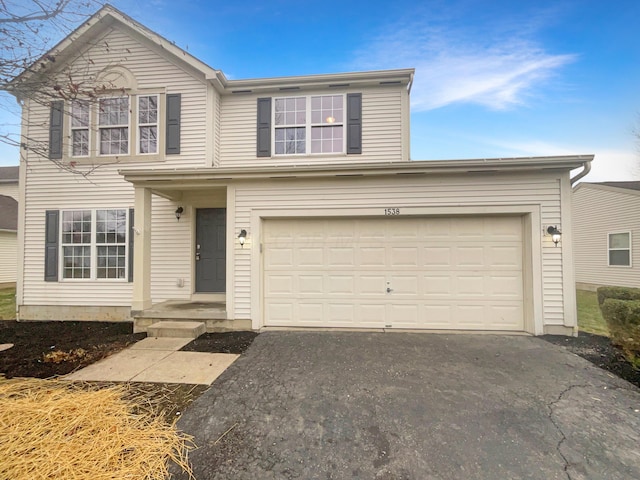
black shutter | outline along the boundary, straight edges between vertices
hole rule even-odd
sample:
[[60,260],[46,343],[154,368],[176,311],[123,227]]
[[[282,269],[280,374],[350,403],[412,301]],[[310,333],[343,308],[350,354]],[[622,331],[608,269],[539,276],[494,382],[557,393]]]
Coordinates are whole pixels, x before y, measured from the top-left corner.
[[49,159],[62,159],[63,122],[64,106],[64,101],[53,101],[51,104],[49,134]]
[[180,154],[180,133],[181,111],[181,94],[167,94],[166,97],[166,154]]
[[362,154],[362,94],[358,93],[347,94],[347,154]]
[[269,97],[257,99],[257,157],[271,157],[271,98]]
[[133,265],[134,243],[134,209],[129,209],[129,213],[128,248],[128,282],[133,282]]
[[59,210],[47,210],[45,218],[45,260],[44,271],[45,281],[50,282],[58,282],[58,252],[59,230]]

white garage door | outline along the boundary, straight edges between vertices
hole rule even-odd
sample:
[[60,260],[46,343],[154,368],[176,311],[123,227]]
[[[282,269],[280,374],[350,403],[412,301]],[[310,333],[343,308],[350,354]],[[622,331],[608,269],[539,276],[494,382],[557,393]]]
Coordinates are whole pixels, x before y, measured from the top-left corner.
[[263,243],[263,262],[264,322],[266,326],[283,326],[496,330],[523,331],[522,217],[397,217],[393,218],[274,219],[264,220]]

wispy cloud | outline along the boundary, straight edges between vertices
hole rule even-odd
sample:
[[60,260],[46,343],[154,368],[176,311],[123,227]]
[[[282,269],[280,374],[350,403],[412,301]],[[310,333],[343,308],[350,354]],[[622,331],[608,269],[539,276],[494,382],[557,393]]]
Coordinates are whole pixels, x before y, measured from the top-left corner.
[[425,111],[456,103],[476,103],[495,110],[506,109],[525,103],[538,87],[557,73],[560,68],[576,60],[576,55],[547,53],[534,39],[540,18],[533,19],[525,25],[521,22],[512,28],[505,27],[510,19],[503,19],[503,25],[460,25],[451,19],[441,19],[395,24],[356,54],[356,67],[369,69],[412,66],[416,68],[415,82],[412,92],[412,107],[414,111]]

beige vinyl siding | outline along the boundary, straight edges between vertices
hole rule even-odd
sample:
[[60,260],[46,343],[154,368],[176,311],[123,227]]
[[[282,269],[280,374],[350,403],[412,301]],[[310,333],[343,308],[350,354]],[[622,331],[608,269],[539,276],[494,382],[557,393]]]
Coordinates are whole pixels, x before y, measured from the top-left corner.
[[[402,96],[407,95],[406,87],[366,87],[360,90],[341,91],[327,90],[292,92],[270,95],[239,94],[221,97],[220,167],[232,167],[266,165],[287,165],[372,162],[389,162],[403,160],[402,131],[409,125],[403,125],[402,104]],[[256,132],[257,98],[266,97],[322,95],[357,92],[362,92],[362,155],[320,155],[274,156],[270,158],[256,158]]]
[[[160,168],[205,167],[207,124],[206,126],[207,86],[188,72],[162,58],[157,52],[119,31],[112,31],[100,40],[109,44],[109,55],[102,48],[92,47],[84,58],[91,57],[97,71],[108,65],[121,64],[128,68],[136,78],[138,89],[162,89],[165,93],[181,93],[181,154],[167,156],[161,161],[143,160],[139,162],[124,159],[121,163],[102,164],[86,178],[65,171],[48,160],[33,153],[28,153],[25,180],[25,230],[23,292],[23,305],[59,305],[126,306],[131,305],[132,283],[118,281],[95,281],[83,280],[52,282],[44,282],[44,245],[45,211],[51,209],[133,208],[134,202],[133,187],[118,173],[118,169],[137,168]],[[155,197],[152,224],[152,292],[154,302],[170,298],[187,298],[190,292],[190,263],[188,255],[191,236],[188,220],[178,223],[174,214],[177,204]],[[30,137],[43,142],[48,142],[48,131],[49,111],[46,107],[34,105],[28,109],[29,118],[25,133]],[[184,278],[184,288],[176,287],[177,278]],[[79,162],[79,169],[88,168]]]
[[[28,182],[25,234],[24,305],[83,305],[106,306],[112,305],[129,306],[131,301],[132,283],[122,281],[76,280],[64,280],[57,282],[44,282],[44,226],[45,211],[49,209],[73,209],[132,208],[134,201],[133,186],[122,179],[113,168],[100,169],[93,173],[88,180],[66,173],[55,176],[56,190],[62,194],[54,195],[50,186],[50,164],[45,160],[32,163]],[[190,249],[191,241],[190,218],[183,218],[179,223],[175,217],[176,204],[154,196],[153,203],[151,251],[152,300],[156,302],[172,298],[190,298]],[[183,278],[184,287],[177,287],[177,278]]]
[[0,183],[0,195],[8,196],[14,198],[17,202],[19,199],[19,187],[17,182],[15,183]]
[[12,282],[16,282],[17,262],[17,234],[14,232],[4,231],[0,231],[0,283]]
[[[383,215],[383,209],[390,207],[404,208],[419,207],[470,207],[528,205],[540,206],[541,225],[532,226],[538,231],[542,249],[542,266],[543,316],[545,325],[564,325],[562,270],[562,243],[556,248],[549,238],[542,235],[542,225],[561,225],[560,196],[559,178],[553,175],[510,176],[496,174],[489,177],[468,177],[441,176],[412,178],[408,176],[401,182],[396,178],[385,179],[341,178],[312,181],[278,181],[237,184],[235,198],[236,207],[235,226],[236,232],[252,224],[252,209],[300,209],[300,216],[305,216],[305,209],[321,209],[330,217],[332,209],[376,209],[374,215]],[[254,293],[251,287],[251,248],[235,247],[234,280],[235,302],[234,318],[252,318],[251,298]]]
[[[574,190],[573,203],[574,253],[576,276],[576,282],[598,285],[606,285],[640,287],[640,192],[625,193],[622,189],[605,189],[585,184]],[[631,267],[608,265],[608,233],[631,232]]]
[[[95,74],[114,65],[120,65],[128,69],[135,78],[138,89],[132,93],[162,93],[166,94],[181,93],[181,155],[170,155],[157,165],[150,162],[142,156],[142,163],[135,163],[136,167],[146,166],[174,168],[179,167],[206,167],[205,157],[206,153],[207,118],[206,114],[207,104],[207,86],[204,81],[199,80],[189,72],[170,62],[150,47],[135,40],[120,30],[112,30],[84,54],[84,58],[91,58],[91,74]],[[69,117],[65,117],[65,131],[68,135]],[[160,122],[160,136],[164,136],[164,123]],[[130,145],[130,154],[135,155],[135,145]],[[69,154],[69,145],[64,145],[64,154]],[[135,119],[131,118],[130,123],[131,128],[135,128]],[[167,114],[163,109],[160,113],[161,120]],[[110,45],[107,53],[102,46],[106,44]],[[126,163],[121,163],[120,168],[127,167]],[[87,68],[86,60],[80,64]],[[100,156],[97,161],[103,161]],[[65,143],[69,142],[65,137]]]

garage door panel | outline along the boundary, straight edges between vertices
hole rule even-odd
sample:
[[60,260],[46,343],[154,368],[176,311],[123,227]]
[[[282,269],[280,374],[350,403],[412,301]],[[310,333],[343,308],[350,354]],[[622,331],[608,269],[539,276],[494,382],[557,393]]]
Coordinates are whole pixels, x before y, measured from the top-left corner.
[[340,247],[330,246],[327,253],[328,263],[328,267],[352,267],[356,265],[355,254],[355,247]]
[[317,326],[503,330],[523,330],[522,221],[520,217],[440,217],[442,218],[296,219],[266,220],[264,224],[264,255],[263,264],[265,324],[286,326],[307,325]]
[[296,280],[298,281],[293,284],[298,286],[298,293],[301,295],[323,295],[325,290],[324,283],[324,275],[316,275],[298,274]]
[[394,247],[389,247],[391,256],[390,260],[392,264],[397,267],[416,267],[419,265],[418,254],[419,250],[417,246],[404,246]]
[[377,247],[363,246],[358,249],[357,254],[357,262],[360,266],[360,268],[365,268],[369,267],[376,268],[385,267],[385,247]]
[[452,255],[451,251],[451,247],[447,246],[438,246],[434,247],[424,246],[423,249],[423,261],[421,265],[429,267],[433,267],[437,266],[444,267],[449,267],[451,264],[451,259]]
[[386,291],[386,276],[383,274],[362,274],[357,277],[356,293],[365,296],[373,295],[378,296],[384,295]]
[[301,246],[296,249],[295,261],[295,265],[300,268],[313,267],[323,267],[325,263],[324,256],[324,248],[320,247],[309,247]]

